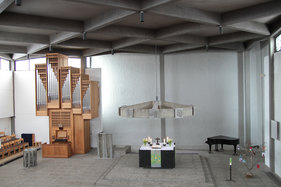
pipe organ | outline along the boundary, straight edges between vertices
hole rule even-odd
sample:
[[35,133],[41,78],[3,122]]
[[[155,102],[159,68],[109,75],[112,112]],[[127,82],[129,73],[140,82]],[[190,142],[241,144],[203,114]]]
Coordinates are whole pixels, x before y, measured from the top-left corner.
[[[70,156],[69,151],[72,153],[83,154],[90,150],[90,119],[98,117],[99,105],[99,87],[98,82],[89,80],[89,76],[83,73],[80,68],[69,67],[67,62],[68,60],[67,56],[55,53],[46,54],[46,64],[39,64],[35,66],[36,106],[36,116],[49,116],[49,129],[50,145],[46,145],[42,146],[42,157],[63,157],[60,155],[55,155],[64,149],[68,153],[62,154]],[[56,151],[54,149],[62,149]]]

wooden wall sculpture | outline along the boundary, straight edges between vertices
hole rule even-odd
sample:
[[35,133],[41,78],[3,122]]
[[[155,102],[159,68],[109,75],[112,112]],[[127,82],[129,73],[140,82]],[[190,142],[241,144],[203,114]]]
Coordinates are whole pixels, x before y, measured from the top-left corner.
[[[87,153],[90,149],[90,119],[98,117],[99,105],[99,87],[98,82],[92,81],[89,80],[89,76],[83,73],[80,68],[69,67],[67,62],[68,60],[67,56],[55,53],[46,54],[46,64],[39,64],[35,66],[36,106],[36,116],[49,116],[49,129],[50,145],[46,146],[42,146],[43,152],[42,157],[61,157],[61,155],[55,155],[56,150],[54,150],[64,146],[58,146],[58,144],[70,144],[72,154],[82,154]],[[61,154],[62,149],[56,151]],[[64,155],[72,155],[67,153]]]

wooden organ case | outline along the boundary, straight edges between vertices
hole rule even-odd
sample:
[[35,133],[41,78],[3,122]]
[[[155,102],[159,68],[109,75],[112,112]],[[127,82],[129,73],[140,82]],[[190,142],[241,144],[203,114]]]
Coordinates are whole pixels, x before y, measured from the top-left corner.
[[86,154],[90,149],[90,120],[93,118],[98,117],[99,105],[99,87],[98,82],[89,80],[89,76],[83,73],[80,68],[69,67],[67,62],[68,58],[62,54],[54,53],[46,54],[46,64],[40,64],[35,66],[36,104],[36,116],[49,116],[49,134],[50,144],[42,144],[42,157],[68,157],[74,154]]

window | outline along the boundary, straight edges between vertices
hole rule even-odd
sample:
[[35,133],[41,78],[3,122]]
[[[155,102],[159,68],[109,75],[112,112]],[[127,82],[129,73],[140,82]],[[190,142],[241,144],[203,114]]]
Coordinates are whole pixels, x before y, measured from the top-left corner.
[[10,69],[10,61],[3,59],[0,58],[0,70],[7,71],[11,70]]
[[45,64],[46,62],[46,58],[37,58],[33,59],[30,59],[30,70],[35,70],[35,64]]
[[91,68],[91,57],[86,57],[86,68]]
[[81,59],[79,58],[68,58],[68,66],[76,67],[77,68],[81,68]]
[[30,65],[29,60],[18,60],[20,61],[16,61],[16,71],[28,71],[30,69]]
[[27,60],[22,60],[16,61],[16,70],[19,71],[26,71],[35,70],[35,64],[42,64],[46,63],[46,58],[37,58],[33,59]]
[[281,51],[281,33],[276,39],[276,51]]
[[[33,59],[27,60],[22,60],[16,61],[16,70],[19,71],[34,71],[35,69],[35,64],[42,64],[46,63],[46,58],[37,58]],[[81,66],[81,59],[79,58],[68,58],[68,66],[77,67],[75,68],[80,68]]]

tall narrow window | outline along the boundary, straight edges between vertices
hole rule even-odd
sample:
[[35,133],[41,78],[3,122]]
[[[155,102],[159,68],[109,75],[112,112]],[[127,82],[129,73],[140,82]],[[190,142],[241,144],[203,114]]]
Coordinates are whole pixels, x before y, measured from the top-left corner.
[[37,58],[33,59],[30,59],[30,70],[35,70],[35,64],[45,64],[46,62],[46,58]]
[[76,67],[77,68],[81,68],[81,59],[79,58],[68,58],[68,66]]
[[10,61],[4,59],[0,59],[0,70],[7,71],[11,70],[10,69]]
[[16,61],[16,71],[29,71],[30,67],[30,61],[28,60],[18,60],[20,61]]
[[276,39],[276,51],[281,51],[281,33]]
[[86,68],[91,68],[91,57],[86,57]]

